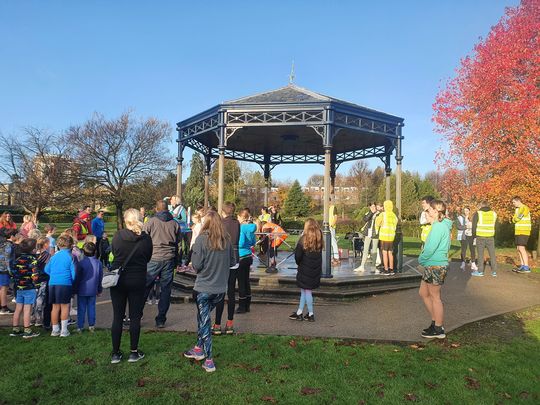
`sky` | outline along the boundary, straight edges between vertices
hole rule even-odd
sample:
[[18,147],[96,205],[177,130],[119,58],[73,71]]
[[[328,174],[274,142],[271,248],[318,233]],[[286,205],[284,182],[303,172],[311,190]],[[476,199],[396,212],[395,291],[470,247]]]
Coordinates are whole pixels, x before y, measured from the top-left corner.
[[[453,75],[460,61],[503,15],[506,7],[518,5],[518,0],[318,1],[136,1],[46,1],[2,0],[0,4],[0,133],[16,137],[24,127],[30,126],[60,132],[91,117],[95,111],[113,118],[130,109],[138,117],[155,117],[167,121],[173,129],[176,123],[221,102],[285,86],[294,60],[297,86],[405,118],[402,168],[423,174],[436,168],[432,160],[442,141],[431,123],[432,107],[436,94]],[[299,179],[302,184],[313,174],[322,174],[322,165],[277,166],[272,173],[275,180]],[[351,163],[340,166],[338,173],[346,174]],[[169,154],[175,155],[176,143],[171,140]],[[375,167],[381,162],[371,159],[370,166]],[[192,155],[189,150],[184,156],[188,162]],[[177,135],[171,130],[171,139]]]

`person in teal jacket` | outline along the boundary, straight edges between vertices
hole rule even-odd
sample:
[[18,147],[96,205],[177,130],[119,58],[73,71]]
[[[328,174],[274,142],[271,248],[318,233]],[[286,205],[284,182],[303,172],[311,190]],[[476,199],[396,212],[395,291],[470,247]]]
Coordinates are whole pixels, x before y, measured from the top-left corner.
[[432,321],[430,326],[422,331],[422,336],[426,338],[437,338],[442,339],[446,337],[443,325],[444,310],[441,298],[441,286],[443,285],[448,269],[449,262],[448,256],[451,240],[452,221],[446,217],[446,206],[444,202],[439,200],[433,200],[430,205],[427,211],[428,219],[432,226],[422,251],[418,259],[419,264],[423,271],[419,294],[422,298],[427,309],[431,316]]

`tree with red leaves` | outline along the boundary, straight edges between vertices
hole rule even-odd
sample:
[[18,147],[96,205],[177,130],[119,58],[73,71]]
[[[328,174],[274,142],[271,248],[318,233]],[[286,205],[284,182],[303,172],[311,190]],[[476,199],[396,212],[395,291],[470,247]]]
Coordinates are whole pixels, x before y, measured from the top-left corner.
[[463,59],[455,77],[439,93],[433,106],[435,126],[449,146],[437,155],[438,166],[449,173],[443,180],[452,192],[466,190],[466,194],[459,196],[453,195],[455,203],[468,203],[486,199],[502,218],[509,219],[513,213],[511,200],[514,195],[520,196],[529,207],[537,223],[540,215],[540,0],[523,0],[519,6],[507,9],[505,14],[491,30],[486,39],[476,45],[472,54]]

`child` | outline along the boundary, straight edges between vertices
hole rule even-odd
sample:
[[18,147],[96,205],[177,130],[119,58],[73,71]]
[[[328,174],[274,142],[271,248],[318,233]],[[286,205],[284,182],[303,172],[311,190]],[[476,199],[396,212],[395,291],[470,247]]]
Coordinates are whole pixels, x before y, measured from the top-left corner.
[[93,332],[95,327],[96,311],[96,296],[100,296],[102,292],[102,287],[101,283],[103,276],[103,267],[99,260],[95,257],[96,249],[96,245],[91,242],[86,242],[83,246],[85,257],[77,266],[76,288],[77,300],[77,306],[78,310],[77,315],[77,332],[81,333],[84,327],[86,312],[88,312],[88,319],[89,331]]
[[72,237],[65,235],[61,235],[57,241],[57,245],[60,250],[50,259],[45,268],[45,272],[50,276],[49,285],[49,301],[52,305],[51,319],[53,328],[50,336],[55,336],[66,337],[70,335],[68,328],[69,306],[72,293],[72,285],[75,278],[75,264],[71,252],[74,242]]
[[394,269],[393,246],[398,222],[398,218],[393,211],[393,202],[387,199],[383,204],[384,210],[381,215],[378,216],[376,220],[376,228],[378,228],[380,248],[382,250],[384,270],[381,273],[385,275],[394,275],[395,273]]
[[37,291],[36,304],[35,302],[33,313],[36,327],[42,326],[44,323],[48,326],[50,326],[50,311],[51,307],[48,303],[48,295],[47,293],[49,277],[45,272],[45,267],[51,256],[50,251],[50,243],[48,237],[41,237],[37,240],[36,251],[40,287]]
[[[28,338],[39,336],[39,333],[31,331],[31,312],[36,300],[36,290],[39,286],[38,279],[39,279],[37,261],[36,256],[32,253],[36,246],[36,240],[27,238],[20,243],[21,255],[15,260],[15,264],[12,270],[12,276],[16,290],[16,309],[13,318],[13,330],[10,336]],[[19,324],[21,312],[23,316],[24,331],[20,331]]]
[[236,312],[238,314],[250,312],[251,295],[250,278],[250,268],[253,263],[252,250],[256,243],[256,238],[255,234],[258,226],[252,222],[251,214],[248,208],[244,208],[238,215],[238,220],[240,223],[239,252],[238,286],[239,296],[239,301],[238,308]]
[[430,326],[422,331],[422,337],[430,339],[437,338],[443,340],[446,336],[443,326],[444,308],[441,299],[441,289],[447,274],[449,266],[448,256],[451,240],[452,221],[445,217],[446,205],[441,200],[432,200],[427,210],[427,219],[432,226],[427,238],[423,249],[418,259],[418,261],[423,270],[422,280],[420,285],[419,292],[430,315],[432,321]]
[[56,228],[54,225],[50,224],[46,224],[44,227],[44,231],[46,232],[46,237],[48,238],[49,242],[49,253],[52,255],[57,251],[56,240],[54,237],[55,231],[56,233]]
[[99,260],[101,261],[103,268],[107,268],[108,269],[110,265],[109,257],[111,252],[111,247],[109,242],[107,233],[103,231],[102,237],[99,243],[100,243],[99,252]]
[[[298,270],[296,278],[298,287],[302,290],[298,310],[290,315],[289,319],[301,321],[306,320],[310,322],[315,322],[314,314],[312,290],[319,287],[322,269],[322,253],[323,245],[322,233],[318,224],[314,219],[309,218],[305,223],[303,234],[299,240],[295,248],[295,260],[298,266]],[[304,318],[303,311],[305,304],[308,308],[308,313]]]
[[15,257],[14,253],[15,253],[13,244],[9,239],[13,232],[11,229],[3,227],[4,228],[0,228],[0,315],[11,315],[15,312],[7,307],[8,300],[7,295],[10,282],[10,278],[9,274],[14,265]]

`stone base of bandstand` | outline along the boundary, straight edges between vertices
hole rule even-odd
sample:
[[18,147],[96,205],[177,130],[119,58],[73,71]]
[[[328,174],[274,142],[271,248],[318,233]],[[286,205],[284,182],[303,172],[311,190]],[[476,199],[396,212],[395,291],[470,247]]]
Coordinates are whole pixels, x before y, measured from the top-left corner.
[[[340,260],[340,264],[332,267],[332,278],[321,278],[321,286],[312,292],[318,303],[328,303],[354,300],[362,297],[411,288],[418,288],[422,276],[416,269],[416,259],[404,256],[402,272],[390,276],[374,273],[374,267],[369,261],[365,266],[365,271],[359,272],[354,271],[360,264],[360,258],[351,257]],[[277,303],[281,304],[297,302],[299,292],[296,282],[297,267],[291,252],[278,252],[277,264],[278,273],[270,274],[266,272],[266,263],[262,262],[256,257],[252,266],[250,276],[252,292],[252,303]],[[192,299],[192,291],[196,276],[192,273],[175,274],[174,283],[173,301],[179,302],[186,302]]]

